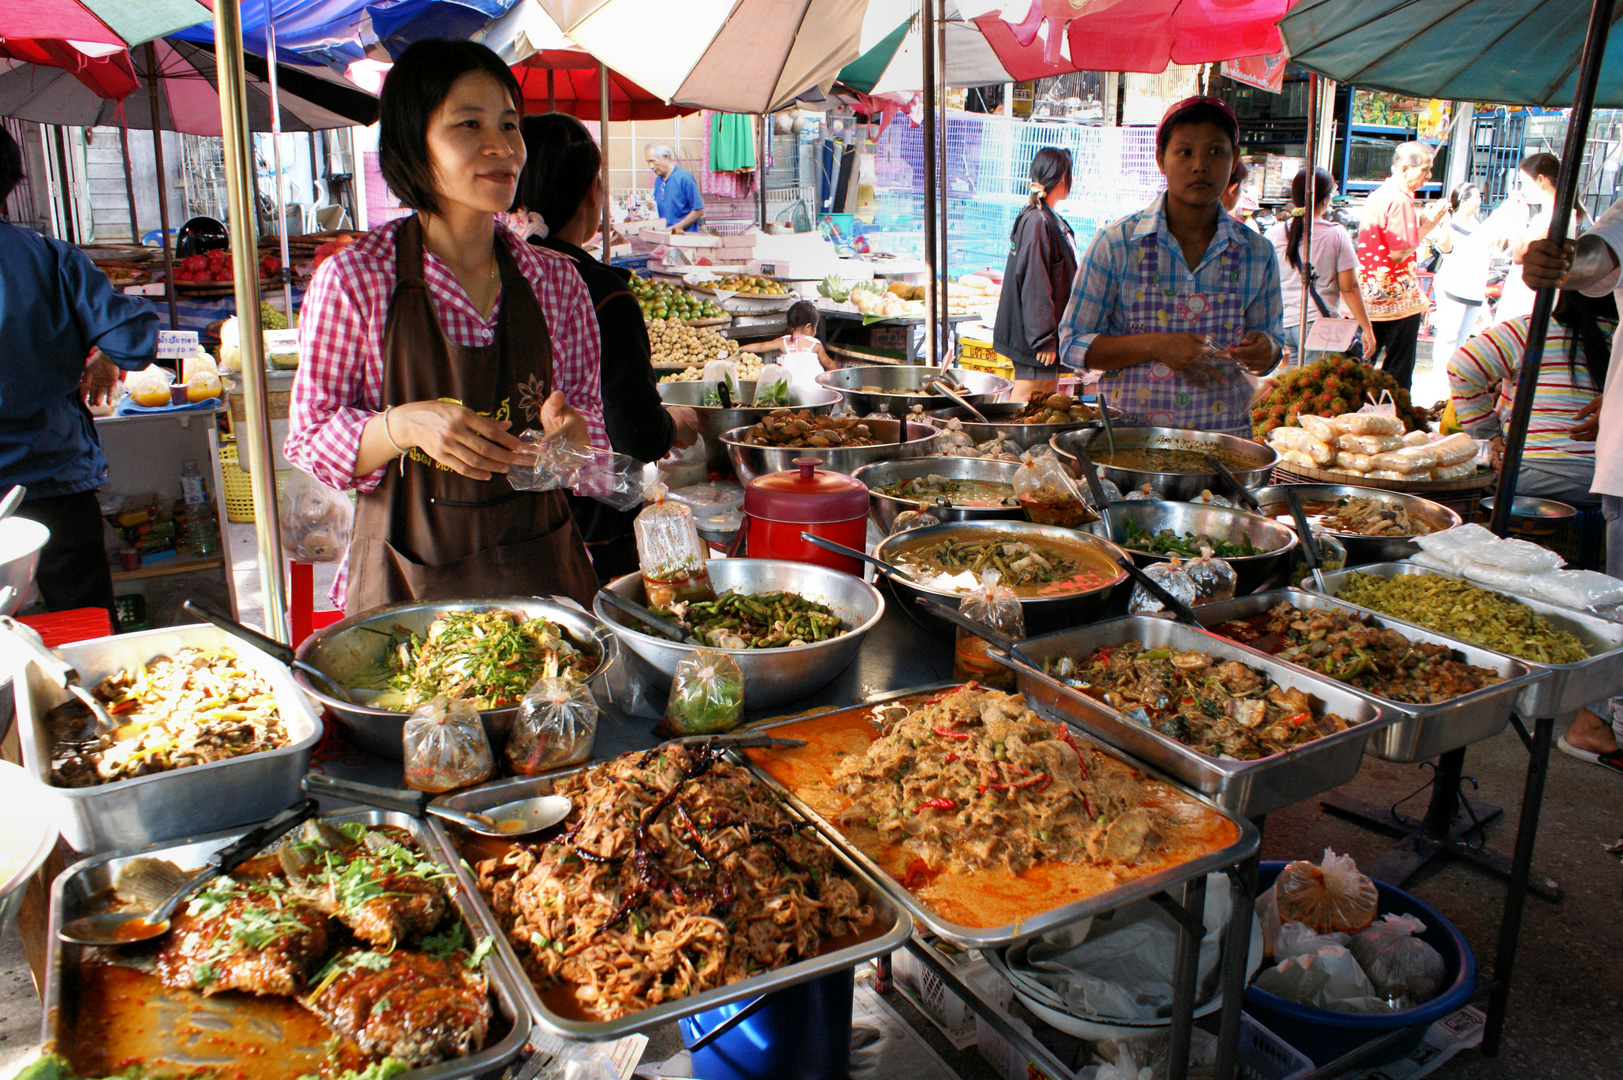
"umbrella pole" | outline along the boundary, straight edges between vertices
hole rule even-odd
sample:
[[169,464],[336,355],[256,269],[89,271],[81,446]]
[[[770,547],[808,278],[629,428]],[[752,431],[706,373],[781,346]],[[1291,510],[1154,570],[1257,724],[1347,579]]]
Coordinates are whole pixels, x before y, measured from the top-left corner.
[[950,364],[953,339],[949,300],[950,285],[952,278],[950,269],[948,163],[949,155],[946,35],[946,19],[945,0],[941,0],[935,27],[937,42],[935,59],[938,105],[940,111],[939,128],[941,178],[938,193],[939,202],[938,241],[940,249],[940,286],[934,291],[935,301],[939,309],[938,322],[941,343],[939,347],[940,364],[943,368]]
[[555,85],[555,71],[550,67],[546,69],[548,101],[548,112],[557,112],[557,103]]
[[[268,54],[267,61],[273,141],[273,166],[275,170],[275,202],[279,240],[281,268],[278,275],[281,281],[286,315],[290,326],[293,325],[294,309],[291,285],[292,275],[289,263],[289,245],[286,221],[285,189],[283,183],[281,140],[282,135],[280,119],[276,43],[271,0],[264,0],[266,45]],[[255,275],[257,279],[257,246],[255,252]]]
[[770,114],[764,113],[759,116],[759,127],[756,134],[757,147],[756,188],[758,214],[761,230],[765,232],[768,219],[767,212],[766,182],[767,174],[767,151],[770,144],[770,138],[768,132],[772,119]]
[[[1308,120],[1305,139],[1305,205],[1300,275],[1304,283],[1308,282],[1312,267],[1310,256],[1317,198],[1315,140],[1317,121],[1319,78],[1318,74],[1310,73],[1308,93]],[[1301,291],[1301,307],[1298,325],[1298,344],[1295,362],[1298,367],[1305,365],[1306,342],[1309,326],[1310,294],[1305,284]]]
[[121,103],[119,109],[119,131],[122,154],[125,165],[125,182],[128,205],[132,243],[137,246],[141,245],[136,199],[133,187],[133,171],[130,166],[130,153],[128,139],[128,123]]
[[149,41],[144,45],[147,64],[147,80],[157,179],[161,240],[165,273],[167,303],[171,329],[179,329],[173,254],[167,199],[166,178],[157,84],[158,80],[158,66],[154,44]]
[[934,300],[941,290],[937,275],[936,219],[934,210],[936,202],[936,170],[937,160],[936,127],[935,36],[933,32],[934,0],[926,0],[919,17],[925,21],[920,34],[923,72],[922,132],[923,152],[923,238],[924,256],[927,266],[927,297],[925,330],[926,364],[939,367],[937,307]]
[[[607,66],[600,62],[598,66],[601,155],[600,170],[604,193],[600,240],[601,261],[607,265],[612,257],[611,232],[612,227],[609,194],[609,126],[612,110]],[[549,69],[549,97],[551,88],[551,69]]]
[[239,0],[217,0],[214,5],[217,73],[229,215],[231,224],[235,298],[239,320],[246,419],[240,429],[246,434],[256,526],[258,555],[267,633],[283,642],[290,641],[269,422],[266,406],[265,367],[257,267],[256,219],[253,204],[252,159],[248,124],[240,7]]

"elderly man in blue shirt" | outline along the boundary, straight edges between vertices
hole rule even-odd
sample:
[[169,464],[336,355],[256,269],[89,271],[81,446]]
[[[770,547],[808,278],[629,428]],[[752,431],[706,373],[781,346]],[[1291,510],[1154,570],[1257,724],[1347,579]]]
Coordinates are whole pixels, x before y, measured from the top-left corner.
[[[155,353],[159,317],[147,301],[119,293],[88,257],[74,246],[0,220],[0,452],[0,492],[20,484],[28,490],[18,514],[47,526],[51,535],[40,556],[37,581],[48,609],[105,607],[117,620],[96,489],[106,483],[108,468],[86,400],[99,404],[109,400],[118,382],[118,367],[136,371],[150,363]],[[22,178],[21,155],[10,134],[0,127],[0,205]]]
[[703,221],[704,208],[698,185],[692,174],[675,163],[673,152],[669,146],[657,143],[646,146],[646,163],[655,175],[653,191],[657,210],[672,232],[683,232]]

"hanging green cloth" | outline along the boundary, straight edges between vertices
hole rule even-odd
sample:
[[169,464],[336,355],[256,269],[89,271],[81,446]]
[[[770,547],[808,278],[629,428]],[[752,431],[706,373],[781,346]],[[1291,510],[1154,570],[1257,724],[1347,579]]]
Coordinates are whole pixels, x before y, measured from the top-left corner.
[[743,114],[713,113],[711,121],[710,170],[714,172],[731,172],[756,168],[756,156],[752,118]]

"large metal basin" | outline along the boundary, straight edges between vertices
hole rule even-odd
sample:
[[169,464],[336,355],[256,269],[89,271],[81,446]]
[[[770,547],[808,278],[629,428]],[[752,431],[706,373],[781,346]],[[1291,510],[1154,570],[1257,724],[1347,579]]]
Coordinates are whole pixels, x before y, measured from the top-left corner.
[[[918,459],[879,462],[859,469],[853,476],[869,487],[872,517],[887,535],[898,514],[917,507],[919,500],[881,493],[877,488],[916,477],[938,476],[950,479],[1011,483],[1020,463],[991,459],[930,457]],[[983,520],[1025,520],[1025,512],[1018,506],[980,506],[942,505],[938,503],[931,506],[931,513],[947,522]]]
[[749,444],[742,441],[749,428],[741,427],[724,433],[720,441],[727,451],[731,468],[745,485],[758,476],[793,469],[796,458],[816,458],[823,469],[849,475],[875,462],[925,457],[936,452],[944,436],[942,432],[926,424],[907,422],[903,440],[903,420],[872,419],[864,421],[881,441],[875,445],[852,447],[772,447]]
[[49,529],[40,523],[24,518],[14,516],[0,522],[0,587],[9,586],[15,590],[0,610],[0,615],[11,615],[26,601],[37,570],[40,552],[50,535]]
[[[1284,585],[1291,554],[1298,546],[1298,538],[1293,530],[1272,519],[1244,511],[1187,502],[1135,500],[1113,503],[1106,511],[1113,535],[1120,544],[1127,520],[1150,533],[1169,528],[1178,534],[1191,533],[1210,535],[1215,539],[1238,543],[1243,536],[1264,553],[1251,556],[1224,557],[1236,571],[1236,595],[1245,595],[1267,586],[1272,580]],[[1129,548],[1136,565],[1143,566],[1167,561],[1172,557]],[[1081,527],[1092,533],[1104,536],[1104,523],[1096,521]]]
[[[385,606],[347,618],[310,636],[297,650],[297,658],[311,665],[340,685],[347,686],[357,674],[379,661],[397,628],[423,636],[439,613],[450,610],[476,612],[516,609],[532,618],[540,617],[562,626],[578,649],[598,660],[587,681],[594,686],[604,677],[616,654],[616,639],[599,621],[574,608],[544,597],[499,597],[495,598],[410,601]],[[402,756],[401,731],[410,714],[336,699],[302,672],[295,671],[295,679],[337,718],[357,744],[370,752],[398,761]],[[481,717],[495,753],[501,753],[519,707],[481,711]]]
[[[825,605],[838,615],[849,632],[827,641],[790,648],[758,649],[711,649],[731,656],[739,665],[744,677],[746,708],[752,711],[787,704],[807,697],[828,684],[854,659],[867,633],[882,617],[885,605],[879,590],[856,576],[813,564],[776,559],[715,559],[707,563],[712,585],[718,593],[733,589],[749,594],[789,591]],[[627,616],[596,598],[593,611],[632,653],[648,663],[661,690],[668,692],[677,664],[696,648],[631,628]],[[607,588],[631,601],[647,604],[641,574],[633,573],[614,580]]]
[[[930,392],[924,388],[929,380],[944,376],[967,389],[959,396],[971,404],[978,405],[1003,399],[1013,388],[1012,381],[995,375],[958,368],[939,368],[927,365],[915,366],[875,366],[846,368],[817,375],[816,382],[820,385],[840,392],[851,409],[862,415],[878,411],[882,404],[895,417],[903,417],[915,404],[929,410],[953,404],[951,399],[942,394]],[[862,388],[879,387],[877,391]]]
[[[1069,431],[1099,426],[1098,419],[1049,424],[1026,424],[1006,420],[1024,410],[1026,403],[997,401],[975,406],[990,422],[979,421],[966,407],[958,406],[933,410],[929,414],[933,420],[945,426],[946,421],[958,420],[962,429],[978,444],[994,438],[1010,439],[1024,451],[1047,444],[1053,436]],[[1121,415],[1120,409],[1110,408],[1110,414],[1113,420]],[[1097,408],[1097,398],[1084,401],[1093,408]]]
[[[1023,538],[1093,545],[1109,563],[1129,554],[1126,550],[1098,536],[1059,527],[1042,525],[1026,521],[964,521],[911,530],[887,538],[875,547],[873,556],[891,565],[899,544],[932,537],[942,538],[972,532],[987,534],[1014,534]],[[1084,591],[1048,596],[1020,598],[1026,632],[1030,634],[1046,633],[1087,623],[1103,610],[1118,587],[1127,580],[1127,572],[1116,565],[1114,576],[1106,583]],[[958,591],[927,585],[910,577],[899,569],[886,578],[902,608],[922,626],[946,640],[956,638],[956,627],[926,610],[915,601],[923,595],[956,609],[968,590]]]
[[29,883],[55,846],[59,833],[52,806],[38,797],[37,790],[22,766],[0,760],[0,821],[4,821],[7,834],[4,844],[10,858],[20,860],[10,864],[10,870],[0,869],[0,935],[6,934],[22,902]]
[[[657,385],[661,399],[666,405],[679,405],[693,409],[698,416],[700,432],[705,441],[708,465],[712,471],[725,474],[731,472],[733,468],[721,436],[728,431],[757,424],[774,407],[740,407],[726,408],[702,405],[706,384],[698,382],[668,382]],[[818,414],[831,413],[841,400],[841,396],[835,391],[822,387],[790,385],[790,408]],[[744,401],[752,401],[756,390],[756,381],[740,381],[739,398]]]
[[[1342,497],[1359,497],[1377,499],[1405,508],[1410,515],[1431,525],[1435,532],[1461,525],[1461,516],[1444,505],[1414,495],[1353,485],[1314,483],[1310,484],[1272,485],[1257,489],[1254,493],[1264,514],[1290,524],[1293,520],[1285,495],[1286,487],[1294,489],[1303,502],[1327,501]],[[1376,537],[1328,530],[1347,548],[1349,566],[1407,559],[1421,550],[1411,536]]]
[[[1216,432],[1158,427],[1129,427],[1112,429],[1116,448],[1159,448],[1227,454],[1243,464],[1229,469],[1247,488],[1255,488],[1267,483],[1279,459],[1273,448],[1253,441]],[[1124,469],[1100,461],[1106,447],[1101,428],[1094,427],[1054,435],[1049,444],[1074,475],[1080,477],[1075,450],[1079,445],[1088,449],[1103,478],[1110,479],[1125,494],[1148,483],[1165,500],[1188,500],[1198,497],[1203,489],[1225,495],[1225,486],[1216,472],[1170,472]]]

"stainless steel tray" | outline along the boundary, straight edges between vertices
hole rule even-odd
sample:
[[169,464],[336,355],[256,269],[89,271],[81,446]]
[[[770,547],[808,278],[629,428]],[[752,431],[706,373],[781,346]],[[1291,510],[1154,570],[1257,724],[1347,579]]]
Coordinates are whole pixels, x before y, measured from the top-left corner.
[[[1025,664],[1015,667],[1020,689],[1036,707],[1073,722],[1104,741],[1161,770],[1235,814],[1254,817],[1313,796],[1347,782],[1356,775],[1369,737],[1404,715],[1338,683],[1277,660],[1209,632],[1152,615],[1137,615],[1023,641],[1013,652]],[[1147,648],[1193,649],[1261,669],[1279,685],[1305,690],[1321,708],[1352,720],[1350,728],[1277,754],[1250,761],[1220,759],[1199,752],[1040,672],[1044,661],[1065,655],[1080,658],[1099,648],[1137,642]]]
[[[1615,655],[1623,646],[1623,624],[1532,598],[1506,596],[1545,616],[1554,628],[1575,634],[1592,655],[1588,659],[1572,664],[1546,664],[1528,660],[1521,660],[1530,670],[1546,673],[1547,677],[1524,688],[1516,701],[1515,711],[1525,718],[1560,717],[1623,691],[1623,656]],[[1328,595],[1335,596],[1351,572],[1387,578],[1405,574],[1434,574],[1452,577],[1411,563],[1380,563],[1324,574]],[[1400,617],[1351,604],[1347,605],[1405,625],[1425,629]],[[1302,582],[1309,591],[1319,592],[1312,579]]]
[[310,701],[293,681],[287,668],[267,655],[212,626],[199,624],[125,634],[66,645],[53,651],[77,669],[87,689],[106,676],[188,646],[203,649],[229,647],[272,686],[288,735],[289,745],[219,761],[85,788],[58,787],[50,783],[50,745],[44,714],[69,696],[30,662],[15,679],[19,735],[25,769],[39,785],[40,797],[54,803],[63,839],[77,851],[86,854],[133,849],[265,820],[302,797],[300,783],[324,727]]
[[[1402,763],[1422,761],[1495,735],[1508,724],[1518,696],[1533,683],[1548,676],[1516,659],[1432,631],[1403,625],[1391,627],[1410,640],[1445,646],[1464,662],[1493,670],[1505,681],[1434,705],[1397,702],[1343,683],[1346,688],[1405,716],[1371,736],[1366,752],[1384,760]],[[1196,617],[1204,625],[1251,618],[1285,602],[1302,610],[1337,609],[1366,614],[1363,610],[1318,593],[1289,589],[1246,596],[1194,608]],[[1369,621],[1384,629],[1393,620],[1377,616]]]
[[[1261,838],[1252,823],[1144,763],[1120,759],[1155,779],[1166,782],[1233,822],[1239,831],[1236,840],[1228,846],[1188,862],[1022,920],[992,928],[970,927],[951,922],[934,912],[865,854],[833,825],[751,760],[748,765],[765,784],[783,794],[797,811],[816,824],[832,844],[876,880],[897,903],[938,936],[966,948],[987,949],[1015,944],[1053,929],[1177,887],[1191,879],[1237,864],[1257,851]],[[813,717],[876,705],[901,698],[953,687],[959,683],[941,683],[872,696],[856,703],[816,711],[752,727],[752,731],[765,732]]]
[[[571,1039],[589,1041],[613,1040],[737,1001],[760,996],[848,968],[903,947],[912,931],[912,921],[867,872],[835,845],[833,853],[865,902],[873,905],[879,932],[868,940],[707,991],[657,1005],[614,1020],[596,1021],[570,1019],[553,1012],[541,999],[488,904],[476,905],[486,931],[496,939],[496,950],[519,976],[518,991],[521,1001],[541,1026]],[[554,782],[593,767],[589,765],[536,776],[504,780],[436,799],[437,803],[461,810],[480,812],[505,802],[552,793]],[[478,896],[476,875],[465,861],[451,833],[435,817],[429,827],[456,868],[462,889]]]
[[[58,929],[81,914],[87,899],[111,887],[118,871],[136,855],[168,859],[185,869],[203,865],[207,856],[239,838],[245,829],[180,840],[164,847],[99,855],[76,863],[58,876],[51,888],[48,940],[51,951],[46,972],[43,1005],[42,1040],[47,1051],[63,1044],[76,1022],[76,983],[82,947],[61,941]],[[485,964],[499,1015],[511,1026],[504,1038],[474,1054],[400,1074],[400,1080],[444,1080],[482,1075],[511,1061],[526,1045],[532,1026],[519,992],[526,983],[507,955],[493,949]],[[423,822],[402,813],[375,810],[326,815],[321,819],[329,823],[361,822],[371,826],[394,826],[409,832],[422,855],[448,871],[455,868]],[[486,936],[485,906],[476,891],[465,887],[460,881],[450,895],[476,944]],[[291,1049],[289,1054],[306,1054],[312,1072],[328,1061],[325,1046]],[[218,1067],[220,1061],[199,1061],[202,1067]],[[175,1050],[180,1050],[182,1035],[176,1034]],[[228,1003],[228,995],[207,1000]]]

